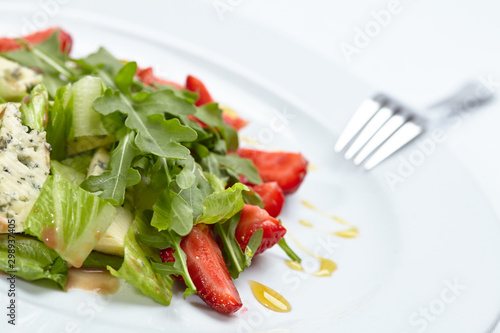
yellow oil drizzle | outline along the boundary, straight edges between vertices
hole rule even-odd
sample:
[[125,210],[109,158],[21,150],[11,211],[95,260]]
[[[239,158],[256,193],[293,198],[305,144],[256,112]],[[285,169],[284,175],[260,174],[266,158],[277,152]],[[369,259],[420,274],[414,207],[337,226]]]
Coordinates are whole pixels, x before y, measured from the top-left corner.
[[260,146],[261,144],[259,142],[252,138],[244,136],[240,136],[240,140],[251,145],[256,146]]
[[337,222],[341,224],[350,226],[350,224],[346,221],[342,219],[339,217],[329,214],[318,209],[312,204],[310,202],[303,200],[301,202],[305,207],[310,209],[320,214]]
[[321,261],[320,262],[320,267],[318,271],[312,274],[319,277],[331,276],[334,271],[337,270],[337,266],[338,267],[336,263],[328,259],[319,257],[321,258],[316,258]]
[[[293,241],[305,252],[311,256],[317,259],[320,263],[320,267],[318,271],[312,274],[319,277],[331,276],[336,269],[337,271],[337,264],[331,260],[317,255],[311,251],[302,244],[289,232],[287,233]],[[295,264],[288,264],[289,260],[286,263],[288,267],[297,270],[303,270],[303,268],[300,264],[295,262]],[[295,267],[290,266],[292,265]]]
[[306,227],[313,228],[314,226],[313,224],[305,220],[299,220],[299,223],[304,226]]
[[333,235],[344,238],[355,238],[359,237],[359,229],[351,224],[345,220],[337,216],[329,214],[318,209],[311,203],[307,201],[303,200],[301,202],[305,207],[314,211],[332,220],[341,224],[349,227],[349,229],[338,231],[333,232],[327,231],[317,228],[310,222],[304,220],[300,220],[299,223],[304,226],[311,228],[314,228]]
[[291,305],[284,297],[274,290],[260,283],[253,281],[249,281],[250,286],[253,293],[257,300],[263,305],[269,309],[276,312],[291,312]]
[[300,271],[304,271],[304,269],[301,264],[295,261],[291,260],[288,260],[284,262],[288,267],[294,270]]
[[355,238],[359,236],[359,232],[358,228],[354,227],[350,227],[352,228],[346,230],[334,232],[331,233],[334,235],[344,238]]
[[307,169],[309,171],[314,171],[318,170],[318,167],[314,165],[310,164],[308,164]]

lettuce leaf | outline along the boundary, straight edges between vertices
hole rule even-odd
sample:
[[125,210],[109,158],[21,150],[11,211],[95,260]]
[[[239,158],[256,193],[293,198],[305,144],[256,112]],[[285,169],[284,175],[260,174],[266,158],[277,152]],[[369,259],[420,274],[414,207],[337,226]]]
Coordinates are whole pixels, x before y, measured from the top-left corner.
[[58,175],[48,177],[37,200],[34,205],[25,223],[25,232],[40,239],[50,248],[54,249],[62,258],[70,263],[75,267],[80,267],[93,249],[99,239],[106,231],[116,215],[116,210],[112,205],[101,199],[68,182]]
[[[54,250],[50,249],[43,243],[38,240],[31,237],[17,234],[13,235],[4,234],[0,236],[0,270],[9,274],[13,274],[27,280],[49,279],[57,283],[64,290],[67,279],[68,268],[65,263]],[[15,247],[15,253],[11,250]],[[8,254],[12,254],[11,258]]]
[[138,212],[132,225],[125,239],[125,253],[124,262],[118,271],[108,265],[108,269],[112,275],[124,279],[141,290],[143,294],[152,298],[159,303],[165,305],[169,305],[172,297],[172,292],[173,278],[168,275],[161,275],[156,273],[151,264],[150,259],[160,263],[159,251],[141,243],[137,239],[136,234],[153,235],[158,235],[158,232],[148,224],[147,219],[142,212]]
[[108,135],[108,133],[101,121],[101,115],[94,110],[92,106],[94,100],[102,95],[104,91],[102,80],[99,78],[89,76],[85,76],[73,84],[72,89],[72,102],[70,106],[73,116],[73,132],[75,137]]
[[27,126],[33,130],[37,130],[41,132],[44,130],[44,120],[48,111],[48,94],[46,88],[41,84],[37,84],[32,90],[29,95],[29,99],[24,98],[20,108],[21,112],[21,117],[23,124]]

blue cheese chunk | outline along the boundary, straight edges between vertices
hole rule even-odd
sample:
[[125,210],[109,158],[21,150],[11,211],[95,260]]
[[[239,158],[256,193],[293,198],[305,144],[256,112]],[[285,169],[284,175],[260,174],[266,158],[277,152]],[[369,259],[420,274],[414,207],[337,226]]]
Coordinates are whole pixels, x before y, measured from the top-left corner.
[[42,81],[42,76],[29,68],[19,65],[19,64],[1,57],[0,58],[0,97],[8,101],[20,100],[27,92],[31,88]]
[[18,107],[12,103],[0,105],[0,232],[7,232],[9,223],[15,220],[15,232],[22,232],[24,223],[40,193],[42,187],[49,173],[50,167],[50,146],[46,141],[45,132],[41,133],[35,130],[30,131],[27,127],[23,125],[20,118],[21,114]]

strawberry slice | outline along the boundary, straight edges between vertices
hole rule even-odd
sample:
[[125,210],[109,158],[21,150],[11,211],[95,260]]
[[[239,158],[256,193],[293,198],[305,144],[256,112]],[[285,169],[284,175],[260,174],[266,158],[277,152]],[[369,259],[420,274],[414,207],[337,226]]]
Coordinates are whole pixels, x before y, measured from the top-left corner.
[[198,93],[199,97],[195,104],[197,106],[199,106],[210,103],[213,103],[214,101],[203,82],[197,78],[193,76],[189,75],[186,80],[186,89],[190,90],[190,91]]
[[274,181],[278,183],[284,194],[290,194],[296,191],[301,184],[307,172],[307,167],[308,163],[302,154],[298,153],[284,152],[271,152],[240,148],[237,152],[240,157],[252,160],[259,172],[260,176],[264,182],[270,182]]
[[137,69],[136,76],[145,84],[149,86],[150,86],[155,83],[165,85],[171,86],[178,89],[183,89],[185,88],[181,85],[175,82],[162,79],[155,76],[151,67],[150,67],[143,69],[139,68]]
[[[195,103],[196,106],[201,106],[205,104],[212,103],[214,102],[214,100],[203,82],[197,78],[193,76],[189,75],[186,80],[186,89],[198,93],[199,96],[197,101]],[[237,130],[239,130],[248,124],[248,122],[240,117],[233,111],[229,111],[229,109],[223,109],[222,116],[225,123],[231,126]]]
[[[182,239],[181,246],[187,257],[186,261],[189,274],[197,290],[197,293],[204,302],[215,310],[221,313],[234,313],[242,307],[242,303],[238,292],[231,278],[221,251],[214,239],[207,225],[201,224],[197,224],[189,234]],[[174,250],[171,249],[161,250],[160,254],[164,262],[175,261],[173,254]]]
[[256,230],[263,229],[263,236],[261,244],[255,253],[256,254],[261,253],[270,248],[280,241],[286,233],[285,227],[281,225],[279,221],[272,217],[263,209],[257,206],[245,204],[241,214],[240,220],[236,228],[235,236],[243,251],[244,251],[251,237]]
[[261,198],[263,202],[265,210],[273,217],[277,217],[280,213],[284,204],[285,198],[282,190],[279,186],[277,182],[268,182],[253,186],[250,186],[252,190],[258,194]]
[[[50,28],[45,30],[36,32],[35,33],[19,38],[30,44],[35,45],[40,43],[44,41],[54,34],[57,31],[59,31],[58,39],[59,39],[61,46],[61,51],[69,54],[72,48],[72,37],[65,31],[59,28]],[[22,48],[21,44],[17,42],[15,38],[0,38],[0,52],[5,52],[17,50]]]

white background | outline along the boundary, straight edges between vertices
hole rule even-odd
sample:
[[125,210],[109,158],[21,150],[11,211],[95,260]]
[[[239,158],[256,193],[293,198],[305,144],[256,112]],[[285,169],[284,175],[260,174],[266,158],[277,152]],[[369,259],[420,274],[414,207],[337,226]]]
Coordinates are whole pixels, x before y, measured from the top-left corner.
[[[233,30],[241,20],[254,21],[265,27],[279,32],[285,38],[294,40],[306,49],[312,50],[343,69],[356,75],[378,90],[386,92],[418,109],[430,104],[456,89],[466,80],[479,77],[490,77],[497,86],[497,93],[500,93],[500,22],[498,18],[500,3],[493,1],[402,0],[394,3],[399,10],[388,19],[386,26],[381,28],[360,51],[348,60],[339,48],[344,42],[353,45],[358,29],[364,30],[375,21],[373,12],[377,13],[388,8],[392,2],[388,0],[380,1],[359,0],[350,2],[345,1],[265,0],[171,0],[133,2],[137,9],[136,15],[149,16],[151,8],[155,8],[154,18],[148,24],[162,33],[161,11],[169,12],[177,2],[181,1],[192,10],[177,14],[186,16],[186,24],[200,24],[199,33],[203,34],[203,24],[215,24],[219,26],[220,36],[206,36],[205,44],[224,43],[224,38],[238,38],[238,31]],[[500,218],[500,159],[497,145],[500,141],[500,98],[495,102],[469,116],[457,130],[449,131],[449,139],[442,145],[451,149],[468,169],[487,196]],[[89,11],[103,11],[118,18],[134,20],[134,17],[122,17],[130,14],[130,10],[122,12],[120,8],[121,2],[107,2],[95,7],[90,6]],[[255,35],[250,47],[262,47],[255,52],[263,58],[272,57],[272,47],[266,44],[266,35]],[[335,107],[335,94],[342,91],[334,91],[331,98],[332,105],[330,110],[317,110],[326,114],[344,113],[344,117],[335,117],[345,119],[355,110],[343,110]],[[70,10],[77,1],[59,0],[66,4],[61,11]],[[246,50],[228,50],[228,57],[237,61],[237,54]],[[32,12],[40,10],[39,4],[46,1],[31,1],[37,5]],[[300,89],[300,84],[314,85],[314,81],[295,85]],[[164,31],[174,35],[176,31]],[[3,0],[10,3],[18,0]],[[298,67],[308,65],[297,63]],[[344,124],[336,124],[339,129]],[[440,146],[435,153],[439,154]]]

